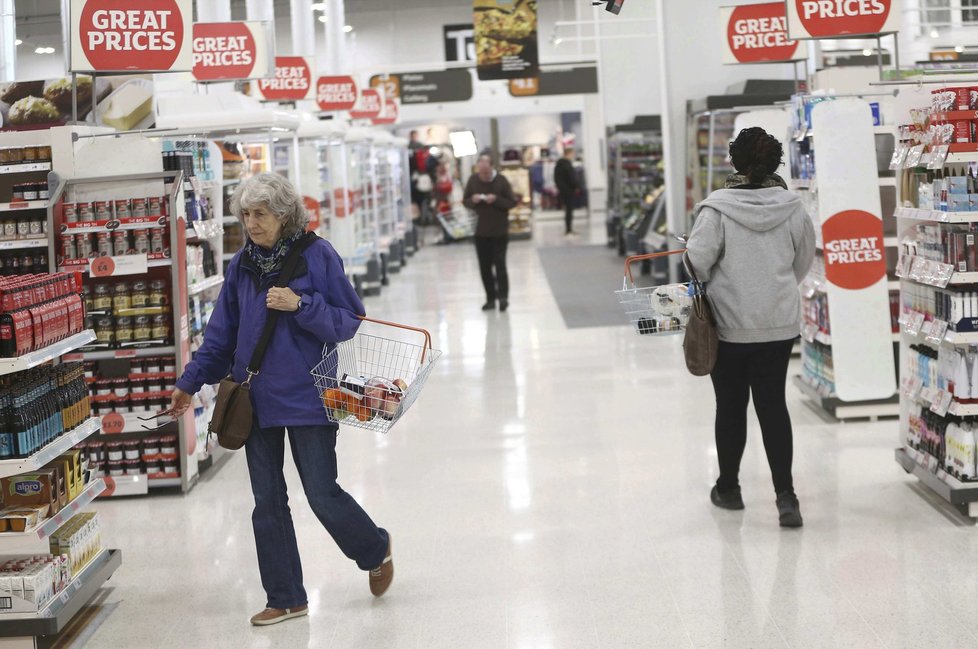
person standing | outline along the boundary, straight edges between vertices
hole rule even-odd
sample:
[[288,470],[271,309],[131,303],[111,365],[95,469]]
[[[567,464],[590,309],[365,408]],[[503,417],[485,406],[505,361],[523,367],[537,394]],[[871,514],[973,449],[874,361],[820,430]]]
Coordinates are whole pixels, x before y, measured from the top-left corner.
[[799,196],[789,191],[776,171],[783,161],[782,143],[759,127],[743,129],[728,148],[736,173],[728,177],[725,188],[715,191],[695,208],[695,225],[687,243],[688,261],[700,280],[707,283],[707,294],[714,310],[720,342],[716,365],[711,375],[716,397],[715,433],[720,475],[711,492],[711,500],[719,508],[739,510],[744,508],[738,476],[746,441],[748,403],[752,396],[772,476],[781,527],[801,527],[803,522],[792,478],[793,444],[791,421],[784,396],[787,372],[794,341],[800,336],[800,297],[798,286],[811,268],[815,254],[815,230]]
[[509,233],[509,211],[518,204],[508,180],[494,169],[492,154],[481,153],[476,164],[476,173],[470,177],[465,188],[463,202],[466,207],[475,211],[477,215],[477,223],[475,235],[475,244],[487,300],[481,310],[486,311],[495,310],[498,301],[499,310],[505,312],[509,305],[509,282],[506,261]]
[[554,182],[565,211],[565,236],[575,236],[573,226],[574,210],[573,203],[579,193],[580,189],[573,163],[574,157],[574,149],[566,147],[563,157],[557,161],[554,170]]
[[[291,453],[311,509],[345,555],[368,573],[370,590],[376,597],[386,592],[393,578],[391,538],[337,482],[336,440],[338,425],[328,421],[319,393],[308,371],[297,369],[314,367],[321,361],[324,345],[331,348],[355,335],[365,310],[343,270],[342,260],[330,244],[313,233],[304,233],[309,219],[298,192],[284,177],[271,173],[257,175],[243,182],[231,197],[231,210],[247,231],[247,244],[232,258],[201,348],[177,381],[168,413],[180,418],[191,406],[191,396],[205,384],[216,384],[230,374],[238,383],[250,376],[254,418],[245,451],[255,505],[252,516],[260,577],[267,596],[266,608],[251,618],[253,626],[266,626],[308,614],[308,602],[283,470],[286,429]],[[272,331],[261,371],[252,376],[245,371],[271,309],[281,313]],[[273,286],[293,248],[301,255],[288,287]]]

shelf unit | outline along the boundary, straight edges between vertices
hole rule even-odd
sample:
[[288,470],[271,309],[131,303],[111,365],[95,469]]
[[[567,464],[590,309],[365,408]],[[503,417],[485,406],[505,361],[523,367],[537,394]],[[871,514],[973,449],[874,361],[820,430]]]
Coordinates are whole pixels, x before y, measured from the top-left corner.
[[[643,219],[649,219],[647,197],[664,183],[660,168],[663,157],[663,140],[661,130],[643,131],[621,131],[613,133],[608,139],[608,206],[607,229],[609,247],[616,248],[620,254],[654,252],[641,244],[648,237],[636,235],[636,230],[641,228]],[[665,240],[665,230],[656,233]]]
[[95,332],[91,330],[84,330],[48,347],[14,358],[0,358],[0,375],[9,374],[33,368],[57,358],[89,343],[96,339]]

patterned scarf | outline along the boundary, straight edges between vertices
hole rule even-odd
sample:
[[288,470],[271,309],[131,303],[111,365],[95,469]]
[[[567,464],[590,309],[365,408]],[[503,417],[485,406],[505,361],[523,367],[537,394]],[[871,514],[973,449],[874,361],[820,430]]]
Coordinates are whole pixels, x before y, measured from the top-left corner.
[[[733,173],[728,176],[725,183],[725,189],[736,188],[746,185],[756,185],[748,179],[746,175]],[[777,174],[771,174],[758,186],[762,188],[780,187],[787,190],[786,182]]]
[[246,251],[252,263],[259,274],[259,278],[263,280],[271,274],[280,271],[293,245],[304,234],[301,230],[291,236],[280,238],[270,250],[257,245],[249,239],[246,245]]

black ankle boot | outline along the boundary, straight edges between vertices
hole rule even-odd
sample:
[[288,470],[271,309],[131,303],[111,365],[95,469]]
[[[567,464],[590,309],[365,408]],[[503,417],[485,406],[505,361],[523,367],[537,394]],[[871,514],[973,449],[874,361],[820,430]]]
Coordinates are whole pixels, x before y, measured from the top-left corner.
[[729,491],[720,492],[715,485],[711,491],[710,497],[713,504],[719,508],[731,510],[742,510],[746,508],[742,499],[741,490],[739,487]]
[[495,301],[493,300],[494,301],[489,301],[482,306],[482,311],[490,311],[495,309],[496,307]]
[[787,528],[798,528],[803,526],[803,520],[800,511],[799,501],[793,491],[784,491],[777,494],[776,502],[779,514],[780,526]]

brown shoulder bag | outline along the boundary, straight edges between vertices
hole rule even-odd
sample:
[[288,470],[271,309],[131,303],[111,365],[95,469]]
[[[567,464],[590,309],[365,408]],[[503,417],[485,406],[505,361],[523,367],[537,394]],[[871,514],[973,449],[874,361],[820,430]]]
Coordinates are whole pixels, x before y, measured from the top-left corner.
[[715,318],[703,284],[699,281],[687,255],[683,254],[683,262],[690,276],[693,288],[692,309],[686,328],[683,347],[687,369],[693,376],[705,376],[711,373],[716,363],[719,343]]

